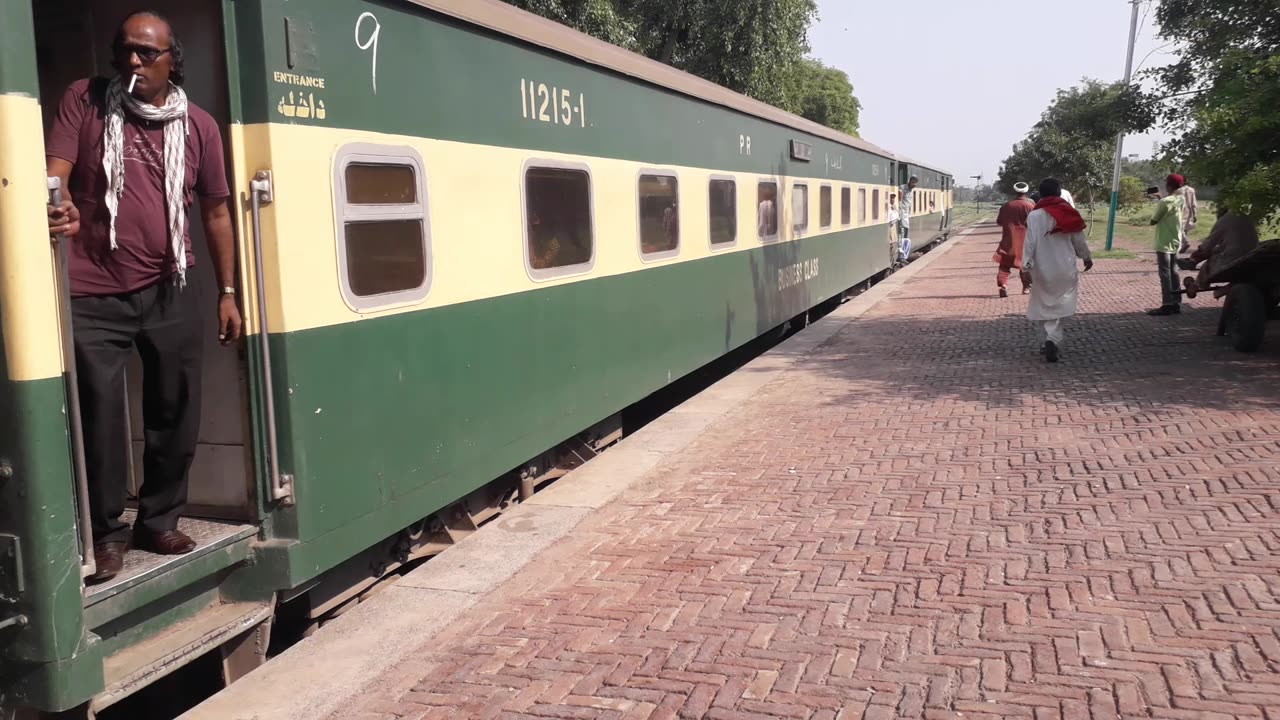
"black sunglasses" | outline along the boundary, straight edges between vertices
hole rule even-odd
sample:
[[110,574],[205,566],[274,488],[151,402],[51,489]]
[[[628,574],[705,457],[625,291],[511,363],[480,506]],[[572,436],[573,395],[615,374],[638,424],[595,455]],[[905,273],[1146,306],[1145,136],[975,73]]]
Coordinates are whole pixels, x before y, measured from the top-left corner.
[[136,55],[142,63],[148,65],[155,62],[158,58],[165,54],[170,52],[171,48],[160,49],[137,45],[122,45],[119,49],[119,57],[122,59],[127,59],[132,55]]

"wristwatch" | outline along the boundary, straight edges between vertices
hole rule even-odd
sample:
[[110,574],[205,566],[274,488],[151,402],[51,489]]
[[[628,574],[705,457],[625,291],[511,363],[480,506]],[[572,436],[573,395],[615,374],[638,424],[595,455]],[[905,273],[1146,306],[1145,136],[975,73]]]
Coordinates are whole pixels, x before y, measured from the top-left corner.
[[233,287],[227,286],[221,288],[219,294],[220,296],[231,295],[235,295],[237,290]]

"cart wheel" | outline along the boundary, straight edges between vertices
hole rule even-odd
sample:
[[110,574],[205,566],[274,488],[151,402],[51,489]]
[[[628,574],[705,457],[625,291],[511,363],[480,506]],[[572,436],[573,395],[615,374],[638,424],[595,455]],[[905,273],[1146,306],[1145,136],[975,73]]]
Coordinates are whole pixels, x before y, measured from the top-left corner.
[[1224,313],[1228,318],[1229,331],[1234,343],[1235,349],[1241,352],[1255,352],[1262,343],[1267,315],[1267,309],[1264,295],[1258,286],[1250,284],[1235,284],[1230,288]]

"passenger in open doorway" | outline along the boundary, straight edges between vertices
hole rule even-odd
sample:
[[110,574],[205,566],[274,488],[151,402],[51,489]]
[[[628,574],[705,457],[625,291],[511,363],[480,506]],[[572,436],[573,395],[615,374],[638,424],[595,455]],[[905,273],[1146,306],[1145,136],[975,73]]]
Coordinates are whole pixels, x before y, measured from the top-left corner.
[[898,226],[899,232],[899,251],[898,256],[899,262],[905,263],[909,259],[911,250],[910,227],[910,221],[914,206],[914,191],[919,181],[918,176],[912,175],[907,183],[900,188],[898,193],[900,197]]
[[1084,232],[1086,223],[1077,211],[1060,196],[1061,186],[1057,179],[1047,178],[1038,186],[1042,198],[1028,217],[1022,269],[1024,283],[1030,281],[1031,288],[1027,317],[1039,325],[1043,339],[1042,351],[1047,362],[1057,362],[1063,339],[1062,320],[1075,314],[1078,298],[1078,282],[1077,259],[1083,260],[1085,272],[1092,268],[1093,263]]
[[[111,44],[116,77],[75,81],[62,97],[46,150],[49,175],[61,178],[71,197],[49,210],[50,233],[67,236],[75,355],[78,369],[97,581],[120,572],[128,546],[161,554],[187,554],[197,545],[177,527],[187,499],[189,469],[195,453],[200,421],[203,324],[195,289],[186,282],[195,257],[190,244],[188,214],[197,195],[219,288],[218,339],[226,345],[240,338],[241,318],[234,295],[235,256],[221,138],[213,117],[189,102],[182,88],[184,76],[182,48],[167,20],[145,10],[126,17]],[[134,346],[142,359],[145,452],[138,514],[132,530],[122,521],[127,491],[130,443],[125,430],[125,363]]]
[[889,231],[890,257],[895,259],[899,254],[899,250],[897,237],[898,227],[900,217],[896,203],[896,196],[888,193],[886,217],[888,221]]
[[[1029,185],[1024,182],[1018,182],[1013,186],[1016,197],[1002,206],[998,214],[997,223],[1002,229],[1001,241],[992,259],[999,264],[997,278],[998,291],[1001,298],[1008,297],[1007,284],[1011,271],[1022,266],[1023,253],[1027,227],[1027,218],[1036,205],[1028,199]],[[1022,285],[1022,291],[1025,295],[1030,290],[1025,280]]]

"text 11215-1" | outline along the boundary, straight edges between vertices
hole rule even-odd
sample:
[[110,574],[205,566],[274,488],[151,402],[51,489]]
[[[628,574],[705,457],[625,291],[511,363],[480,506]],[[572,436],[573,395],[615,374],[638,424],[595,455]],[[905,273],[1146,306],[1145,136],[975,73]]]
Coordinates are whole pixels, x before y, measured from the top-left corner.
[[585,115],[585,97],[583,93],[574,94],[570,90],[522,79],[520,85],[523,118],[554,124],[561,124],[571,126],[576,123],[583,128],[587,126]]

